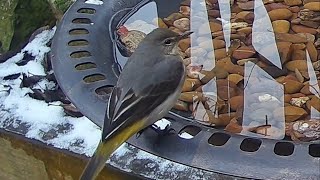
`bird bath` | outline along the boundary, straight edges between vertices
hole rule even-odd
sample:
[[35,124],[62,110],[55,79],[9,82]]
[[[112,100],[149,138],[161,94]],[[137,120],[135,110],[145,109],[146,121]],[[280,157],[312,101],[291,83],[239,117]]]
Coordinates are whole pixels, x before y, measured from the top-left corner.
[[[284,99],[283,86],[272,81],[275,72],[282,67],[279,57],[273,57],[270,49],[277,47],[272,42],[269,48],[264,49],[260,46],[260,55],[267,59],[268,63],[262,62],[263,70],[250,61],[246,62],[244,71],[250,74],[241,74],[247,78],[254,75],[263,77],[260,85],[256,85],[256,81],[242,81],[244,86],[251,87],[251,91],[240,91],[247,97],[262,88],[264,93],[255,98],[261,101],[274,100],[281,104],[280,108],[272,109],[280,114],[279,119],[273,118],[268,114],[262,118],[263,123],[256,124],[257,128],[263,125],[277,127],[280,133],[274,136],[263,136],[258,129],[251,131],[241,131],[237,134],[226,131],[220,128],[212,127],[206,122],[194,121],[195,114],[188,109],[184,111],[172,110],[165,118],[171,121],[171,126],[179,134],[186,132],[191,135],[189,140],[176,135],[160,137],[151,130],[146,130],[139,138],[133,137],[127,142],[140,151],[147,152],[197,171],[208,173],[216,177],[239,177],[265,179],[278,179],[285,178],[296,179],[315,178],[319,176],[319,158],[320,146],[316,143],[290,141],[285,135],[285,120],[283,115]],[[180,1],[170,1],[166,0],[146,1],[136,0],[130,1],[114,0],[97,4],[91,4],[84,0],[80,0],[75,2],[67,12],[57,30],[52,47],[52,63],[56,77],[63,91],[77,108],[85,115],[96,124],[101,127],[103,123],[108,96],[121,70],[126,61],[126,57],[122,55],[117,46],[118,36],[115,32],[120,25],[129,25],[140,18],[151,24],[155,17],[163,18],[167,17],[173,12],[179,12]],[[235,39],[242,39],[241,35],[237,36],[225,36],[225,33],[233,31],[228,27],[232,25],[222,17],[225,13],[214,11],[218,2],[221,8],[225,6],[223,2],[207,1],[212,3],[212,14],[218,13],[212,23],[213,28],[217,27],[217,17],[220,17],[221,37],[226,39],[225,46],[229,47],[228,52],[233,52],[233,59],[247,59],[252,57],[248,55],[254,50],[248,46],[239,50],[241,43],[237,45]],[[261,22],[256,20],[245,25],[255,26],[257,31],[250,30],[262,39],[254,38],[250,39],[257,44],[266,43],[269,39],[264,37],[272,35],[275,39],[283,38],[265,33],[261,36],[265,29],[259,28],[257,22]],[[254,112],[249,108],[245,108],[242,117],[243,126],[251,126],[251,121],[247,121]],[[267,13],[262,1],[255,1],[257,10],[255,16],[264,20],[263,12]],[[224,101],[229,101],[232,88],[231,84],[225,84],[222,92],[226,92]],[[215,51],[213,57],[218,58],[221,54],[226,57],[231,54]],[[232,62],[231,70],[235,70],[240,67],[239,62]],[[251,4],[240,4],[241,8],[251,10]],[[271,58],[274,65],[272,70],[267,69]],[[175,176],[171,172],[166,174],[164,178]],[[146,160],[136,163],[153,163]],[[196,6],[202,8],[205,1]],[[242,58],[241,50],[247,52]],[[266,87],[260,86],[264,83],[270,83]],[[318,116],[310,113],[308,118]],[[151,170],[146,167],[139,172]],[[219,35],[210,32],[210,35],[218,37]],[[230,103],[226,111],[230,113]],[[236,25],[242,26],[244,22]],[[198,19],[193,19],[196,24]],[[201,112],[201,108],[195,112]],[[224,12],[229,10],[225,7]],[[190,28],[197,28],[201,25]],[[244,35],[247,31],[243,30]]]

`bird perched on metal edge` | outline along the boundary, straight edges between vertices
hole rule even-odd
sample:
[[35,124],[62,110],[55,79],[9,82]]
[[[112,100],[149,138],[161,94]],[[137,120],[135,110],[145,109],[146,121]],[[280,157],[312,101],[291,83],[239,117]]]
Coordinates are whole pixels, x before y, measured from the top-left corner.
[[80,178],[82,180],[92,180],[96,178],[105,165],[105,163],[110,156],[119,146],[133,135],[143,129],[151,125],[164,116],[173,107],[179,96],[185,79],[185,68],[179,51],[178,42],[182,39],[187,38],[192,32],[188,31],[180,35],[168,29],[161,28],[157,28],[147,35],[141,42],[133,54],[130,56],[119,77],[117,83],[112,92],[109,100],[102,132],[102,138],[93,156],[87,165]]

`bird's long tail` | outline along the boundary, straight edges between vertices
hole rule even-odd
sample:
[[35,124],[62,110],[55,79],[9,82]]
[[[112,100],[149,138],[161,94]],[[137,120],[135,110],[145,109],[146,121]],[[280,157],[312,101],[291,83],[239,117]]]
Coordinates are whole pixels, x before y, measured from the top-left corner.
[[129,138],[134,134],[145,127],[145,121],[143,120],[139,120],[141,121],[136,121],[135,123],[119,132],[117,131],[114,136],[113,136],[107,140],[104,140],[100,142],[94,154],[87,165],[80,178],[80,180],[92,180],[96,179],[96,178],[100,172],[104,167],[107,160],[115,150]]
[[98,175],[104,167],[106,162],[110,156],[111,154],[118,146],[115,146],[115,144],[110,144],[109,140],[108,142],[101,141],[98,146],[94,154],[87,165],[80,178],[80,180],[95,180]]

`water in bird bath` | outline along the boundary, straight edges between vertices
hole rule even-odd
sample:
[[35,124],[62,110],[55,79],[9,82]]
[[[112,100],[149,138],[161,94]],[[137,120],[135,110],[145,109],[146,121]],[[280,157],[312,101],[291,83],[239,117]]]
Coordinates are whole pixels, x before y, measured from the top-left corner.
[[[138,9],[123,25],[130,30],[139,30],[147,33],[154,28],[159,27],[169,28],[174,31],[180,33],[189,30],[194,32],[189,39],[181,41],[179,46],[184,53],[184,61],[187,71],[187,77],[180,97],[174,108],[185,116],[205,125],[224,129],[230,132],[237,133],[249,136],[276,139],[288,139],[305,141],[320,140],[320,87],[319,57],[320,43],[317,17],[319,17],[320,13],[318,9],[310,10],[308,5],[294,4],[287,2],[276,3],[260,0],[244,2],[240,1],[206,0],[175,2],[181,5],[173,7],[171,12],[164,15],[160,11],[169,5],[164,6],[157,1],[151,1]],[[126,59],[117,48],[116,58],[121,66],[125,65]],[[312,21],[307,23],[302,21]]]

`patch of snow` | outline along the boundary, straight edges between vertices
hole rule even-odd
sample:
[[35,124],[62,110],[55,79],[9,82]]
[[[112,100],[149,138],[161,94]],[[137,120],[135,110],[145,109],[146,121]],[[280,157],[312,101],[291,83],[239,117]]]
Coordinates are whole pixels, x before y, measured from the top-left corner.
[[101,5],[103,4],[103,1],[99,0],[86,0],[85,3],[88,4]]
[[[46,44],[50,41],[54,34],[55,28],[50,30],[46,30],[39,34],[19,53],[5,62],[0,64],[0,99],[1,103],[0,112],[0,128],[5,128],[9,124],[16,128],[20,123],[24,123],[29,127],[25,136],[29,138],[38,140],[54,146],[54,147],[66,149],[76,153],[83,154],[88,156],[92,155],[101,137],[101,132],[99,128],[86,117],[76,118],[65,116],[65,114],[62,107],[60,106],[61,102],[54,102],[49,105],[46,102],[33,99],[26,94],[32,92],[30,88],[19,88],[22,80],[22,75],[18,78],[14,80],[2,80],[5,76],[17,73],[21,73],[36,75],[46,75],[45,71],[42,65],[45,54],[51,50]],[[67,126],[71,127],[64,132],[58,134],[54,137],[47,139],[43,138],[44,134],[53,129],[57,129],[58,126]],[[55,88],[55,83],[43,79],[33,87],[42,90]],[[22,60],[25,53],[28,53],[35,57],[35,60],[29,61],[26,65],[22,66],[16,65],[16,62]],[[8,94],[7,91],[9,86],[12,88]],[[14,119],[19,119],[19,123]]]
[[162,130],[164,130],[167,126],[171,124],[171,122],[166,119],[162,118],[163,119],[156,121],[158,122],[153,123],[160,128]]
[[179,137],[186,139],[192,139],[194,136],[186,132],[181,132],[183,133],[179,134],[178,133]]

